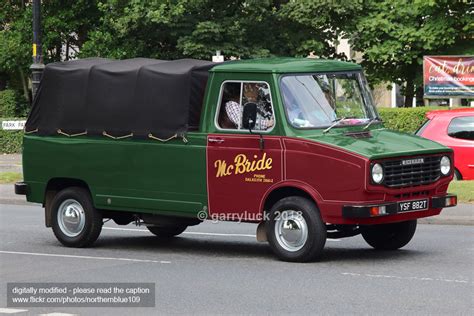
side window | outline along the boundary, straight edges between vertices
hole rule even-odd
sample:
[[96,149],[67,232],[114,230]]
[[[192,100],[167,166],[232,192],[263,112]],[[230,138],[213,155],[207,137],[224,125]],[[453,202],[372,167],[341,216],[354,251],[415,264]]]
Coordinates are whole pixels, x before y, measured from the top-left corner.
[[452,120],[451,121],[448,127],[448,135],[452,137],[457,138],[469,140],[474,140],[474,116],[466,116],[464,117],[457,117]]
[[254,130],[265,131],[271,130],[274,125],[274,113],[268,84],[257,82],[226,82],[222,87],[218,118],[217,122],[220,129],[226,129],[244,130],[242,126],[242,120],[243,108],[248,102],[257,103],[257,121]]

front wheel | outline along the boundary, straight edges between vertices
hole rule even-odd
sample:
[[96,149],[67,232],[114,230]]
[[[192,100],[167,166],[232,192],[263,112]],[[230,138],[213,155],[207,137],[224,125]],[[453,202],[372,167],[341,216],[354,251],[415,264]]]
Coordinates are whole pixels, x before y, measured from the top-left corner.
[[380,250],[395,250],[403,247],[409,243],[414,235],[416,230],[417,222],[416,220],[395,223],[366,226],[361,226],[361,233],[365,241],[374,248]]
[[462,176],[458,170],[456,168],[454,171],[454,180],[459,181],[463,180],[462,177]]
[[95,209],[89,192],[81,187],[71,187],[62,190],[56,194],[52,202],[52,229],[57,239],[64,245],[70,247],[86,247],[94,243],[100,234],[103,223],[102,215]]
[[322,254],[326,239],[326,228],[322,220],[318,209],[314,202],[302,197],[296,196],[281,199],[272,207],[269,219],[266,223],[266,230],[267,238],[273,251],[281,260],[293,262],[305,262],[319,259]]

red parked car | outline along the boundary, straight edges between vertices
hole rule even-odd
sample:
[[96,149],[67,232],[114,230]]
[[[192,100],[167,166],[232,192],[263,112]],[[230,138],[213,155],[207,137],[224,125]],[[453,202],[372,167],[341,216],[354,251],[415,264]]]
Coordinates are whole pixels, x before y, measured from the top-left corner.
[[459,180],[474,180],[474,108],[467,108],[465,109],[443,110],[438,110],[427,112],[426,116],[428,120],[424,123],[416,133],[416,135],[433,140],[451,148],[454,150],[455,178]]

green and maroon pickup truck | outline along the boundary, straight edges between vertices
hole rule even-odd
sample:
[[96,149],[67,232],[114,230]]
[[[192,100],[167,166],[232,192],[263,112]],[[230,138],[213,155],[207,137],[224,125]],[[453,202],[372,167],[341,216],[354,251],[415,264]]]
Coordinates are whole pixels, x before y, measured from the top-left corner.
[[405,246],[413,237],[418,219],[439,214],[443,208],[457,205],[456,196],[446,193],[453,176],[453,154],[451,149],[419,137],[385,129],[374,105],[369,88],[360,65],[333,60],[286,58],[230,61],[219,64],[191,59],[169,61],[140,58],[120,61],[94,58],[47,65],[25,129],[23,148],[24,181],[15,185],[16,194],[26,194],[27,201],[42,203],[45,209],[45,221],[62,244],[73,247],[88,247],[99,237],[104,219],[113,219],[118,225],[143,224],[157,237],[168,238],[181,234],[187,227],[211,219],[216,220],[257,223],[257,240],[267,241],[279,259],[290,261],[308,261],[320,258],[327,238],[341,238],[361,234],[368,244],[376,249],[394,250]]

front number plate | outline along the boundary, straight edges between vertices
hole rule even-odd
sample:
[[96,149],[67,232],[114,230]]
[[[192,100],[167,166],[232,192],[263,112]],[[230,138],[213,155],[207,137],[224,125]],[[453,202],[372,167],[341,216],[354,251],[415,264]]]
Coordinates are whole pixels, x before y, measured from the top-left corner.
[[398,208],[399,212],[407,212],[412,211],[427,210],[428,208],[428,199],[425,199],[421,200],[416,200],[412,201],[400,202],[398,204]]

